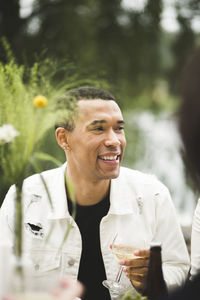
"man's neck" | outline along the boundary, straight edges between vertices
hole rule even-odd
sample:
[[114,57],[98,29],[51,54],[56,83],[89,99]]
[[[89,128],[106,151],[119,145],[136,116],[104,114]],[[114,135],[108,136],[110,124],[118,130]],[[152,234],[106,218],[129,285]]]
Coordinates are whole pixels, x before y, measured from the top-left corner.
[[80,205],[85,205],[85,206],[89,205],[93,205],[99,203],[107,194],[109,190],[110,185],[110,181],[109,179],[105,180],[91,181],[86,180],[84,177],[79,177],[77,181],[69,172],[66,173],[68,177],[71,181],[74,187],[75,193],[76,202]]

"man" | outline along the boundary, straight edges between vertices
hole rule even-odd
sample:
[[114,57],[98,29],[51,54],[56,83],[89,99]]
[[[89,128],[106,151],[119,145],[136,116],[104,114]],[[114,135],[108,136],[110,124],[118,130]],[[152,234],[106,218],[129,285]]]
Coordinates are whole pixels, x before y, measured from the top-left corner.
[[[24,253],[33,261],[37,275],[44,278],[47,273],[49,277],[57,272],[80,280],[85,286],[85,295],[82,299],[111,299],[113,295],[102,284],[103,279],[115,280],[119,266],[111,252],[110,245],[117,232],[122,231],[131,238],[137,233],[149,246],[152,241],[160,241],[162,245],[163,271],[166,282],[170,289],[183,283],[187,275],[189,262],[188,255],[181,230],[176,218],[174,207],[167,188],[154,177],[132,170],[120,166],[122,161],[126,143],[124,131],[124,122],[122,114],[113,96],[103,90],[91,87],[82,87],[69,93],[77,102],[77,113],[74,121],[58,124],[56,131],[57,142],[65,151],[67,163],[60,168],[43,172],[42,174],[50,193],[53,204],[53,210],[51,210],[47,195],[39,174],[34,175],[25,180],[23,185],[24,211]],[[121,262],[125,267],[121,280],[125,290],[134,289],[142,290],[145,281],[148,265],[148,250],[142,249],[137,252],[138,260],[131,259]],[[13,230],[12,207],[15,190],[13,186],[7,195],[1,210],[0,226],[7,232],[3,235],[11,239]],[[77,205],[75,222],[71,216],[73,209],[73,203],[70,198],[70,192],[65,183],[65,177],[69,178],[73,185]],[[62,245],[63,238],[70,225],[71,227],[67,240]],[[51,234],[49,238],[45,239],[51,228]],[[61,244],[63,249],[58,250]]]

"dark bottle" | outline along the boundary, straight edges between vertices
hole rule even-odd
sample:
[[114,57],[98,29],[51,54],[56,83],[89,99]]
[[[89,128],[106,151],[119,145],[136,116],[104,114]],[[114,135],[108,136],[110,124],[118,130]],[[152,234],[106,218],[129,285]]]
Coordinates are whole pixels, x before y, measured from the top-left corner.
[[153,300],[161,296],[167,295],[168,293],[166,284],[164,280],[162,269],[161,247],[161,243],[151,243],[150,248],[150,256],[149,265],[146,282],[146,286],[143,293],[144,296],[147,296],[148,300]]

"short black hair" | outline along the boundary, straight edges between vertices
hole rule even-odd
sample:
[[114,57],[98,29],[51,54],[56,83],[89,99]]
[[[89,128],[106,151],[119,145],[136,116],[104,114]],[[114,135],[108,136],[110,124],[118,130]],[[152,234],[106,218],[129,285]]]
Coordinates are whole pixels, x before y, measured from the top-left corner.
[[104,90],[99,88],[87,86],[83,86],[75,89],[69,90],[67,93],[67,95],[72,96],[76,101],[85,99],[86,100],[98,99],[107,100],[112,100],[116,101],[113,95],[107,91]]
[[75,125],[75,119],[77,104],[78,101],[83,100],[94,100],[99,99],[108,101],[111,100],[116,101],[116,100],[113,95],[109,92],[100,88],[89,86],[83,86],[81,87],[69,90],[64,96],[58,99],[57,104],[57,108],[59,109],[63,109],[61,108],[68,110],[69,114],[65,121],[60,123],[58,121],[54,128],[57,129],[58,127],[62,127],[68,130],[68,131],[72,131],[74,129]]

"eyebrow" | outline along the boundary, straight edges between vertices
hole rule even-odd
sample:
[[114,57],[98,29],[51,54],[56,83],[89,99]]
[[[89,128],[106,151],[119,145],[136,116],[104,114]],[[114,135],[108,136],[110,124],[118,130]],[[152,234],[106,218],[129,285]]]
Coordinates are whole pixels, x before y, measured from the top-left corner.
[[89,126],[94,125],[106,123],[106,120],[94,120],[93,122],[89,124]]
[[[105,120],[95,120],[86,127],[89,127],[102,124],[107,123],[107,121]],[[124,120],[119,120],[115,123],[120,124],[125,124]]]

